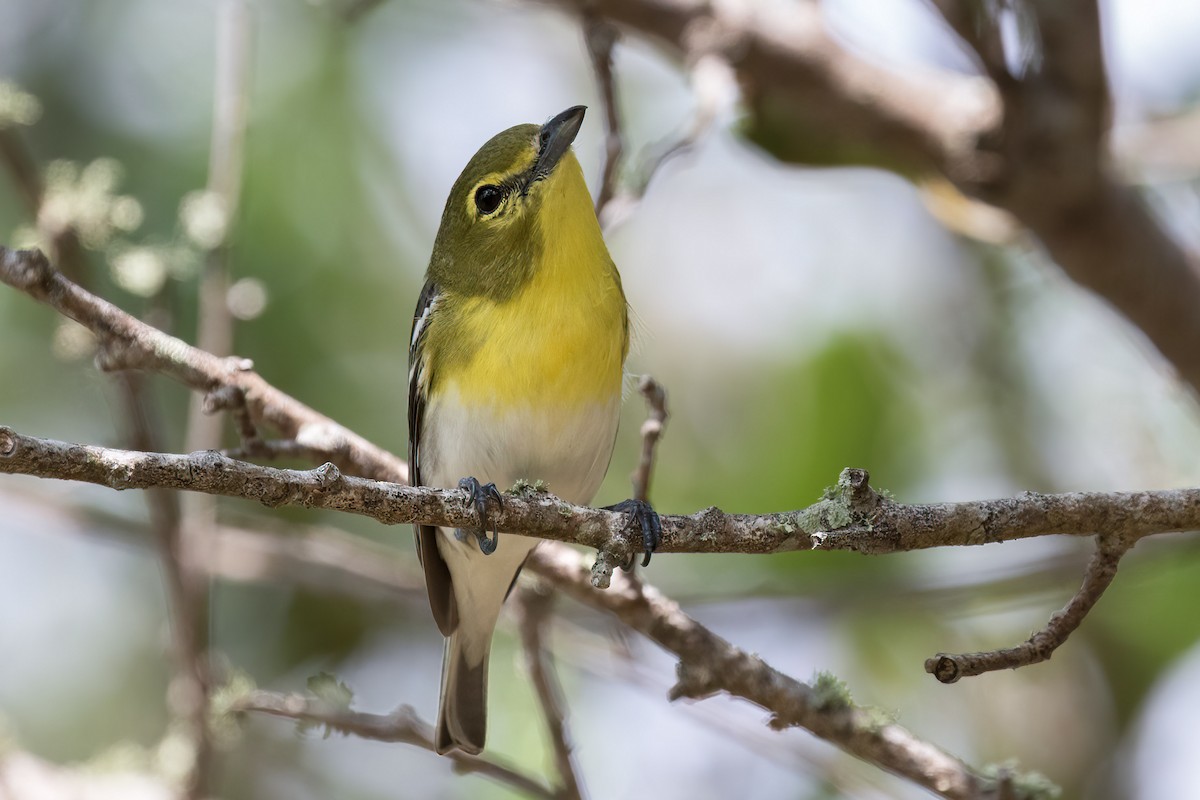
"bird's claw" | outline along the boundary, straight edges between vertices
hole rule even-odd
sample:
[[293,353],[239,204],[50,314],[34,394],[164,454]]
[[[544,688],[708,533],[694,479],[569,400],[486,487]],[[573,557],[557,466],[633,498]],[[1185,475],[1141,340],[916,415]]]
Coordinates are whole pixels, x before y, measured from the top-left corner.
[[[651,557],[661,542],[662,531],[660,517],[649,502],[635,499],[630,499],[604,508],[608,510],[627,514],[626,531],[636,523],[641,530],[644,555],[642,566],[646,567],[650,563]],[[626,569],[634,563],[631,556],[630,565]]]
[[498,508],[503,510],[503,503],[502,496],[494,483],[481,484],[475,477],[464,477],[459,482],[458,487],[468,492],[470,496],[470,502],[474,507],[479,520],[478,529],[474,532],[479,548],[484,555],[489,555],[496,551],[498,543],[498,532],[493,526],[491,538],[487,534],[487,523],[488,499],[494,500]]

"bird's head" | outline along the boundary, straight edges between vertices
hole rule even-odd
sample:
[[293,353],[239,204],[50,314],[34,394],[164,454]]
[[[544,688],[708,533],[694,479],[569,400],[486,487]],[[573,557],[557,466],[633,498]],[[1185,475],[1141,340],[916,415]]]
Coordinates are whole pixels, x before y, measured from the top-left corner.
[[570,147],[581,126],[586,107],[573,106],[540,126],[532,124],[517,125],[498,134],[478,149],[453,186],[446,203],[430,263],[430,277],[444,287],[457,289],[469,294],[485,294],[501,301],[522,285],[541,261],[544,251],[560,242],[599,237],[599,228],[580,166]]

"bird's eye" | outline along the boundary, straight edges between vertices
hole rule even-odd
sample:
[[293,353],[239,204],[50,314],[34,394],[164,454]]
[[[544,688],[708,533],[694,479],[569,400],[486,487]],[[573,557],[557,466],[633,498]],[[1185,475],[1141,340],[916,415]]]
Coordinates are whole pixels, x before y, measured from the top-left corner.
[[485,215],[490,214],[498,208],[504,195],[503,191],[497,186],[488,184],[480,187],[476,190],[475,197],[475,202],[480,213]]
[[543,128],[539,135],[539,151],[544,150],[549,140],[550,136],[550,132],[544,128]]

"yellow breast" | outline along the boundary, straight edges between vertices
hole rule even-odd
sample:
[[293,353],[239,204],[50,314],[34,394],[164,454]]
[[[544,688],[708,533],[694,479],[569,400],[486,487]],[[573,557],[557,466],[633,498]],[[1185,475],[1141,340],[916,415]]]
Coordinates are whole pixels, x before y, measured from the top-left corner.
[[460,314],[467,340],[480,343],[470,358],[446,380],[457,386],[459,397],[500,409],[525,406],[564,410],[610,399],[621,392],[622,370],[627,344],[625,300],[611,264],[581,269],[579,264],[556,264],[550,260],[539,268],[528,285],[503,304],[482,297],[465,298]]

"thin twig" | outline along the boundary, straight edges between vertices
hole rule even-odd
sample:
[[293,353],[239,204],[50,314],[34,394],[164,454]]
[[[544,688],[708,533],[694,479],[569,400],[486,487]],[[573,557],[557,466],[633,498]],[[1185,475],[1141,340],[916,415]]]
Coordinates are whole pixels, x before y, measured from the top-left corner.
[[530,678],[541,708],[553,749],[560,782],[556,795],[563,800],[583,800],[586,796],[573,753],[573,746],[567,723],[563,693],[554,670],[550,654],[543,640],[552,612],[554,596],[543,584],[523,584],[518,593],[520,616],[520,634]]
[[[217,233],[206,243],[205,262],[198,289],[197,328],[197,348],[221,357],[230,355],[233,346],[234,320],[228,304],[230,239],[237,216],[242,179],[243,150],[248,118],[250,75],[253,45],[253,21],[246,0],[223,0],[217,7],[216,60],[207,195],[220,218]],[[233,411],[243,440],[249,447],[260,438],[246,407],[244,395],[237,387],[221,387],[229,397],[223,406],[214,401],[215,392],[191,397],[184,445],[188,451],[215,449],[221,446],[223,418],[212,412],[227,408]],[[211,498],[191,497],[184,499],[184,535],[190,546],[203,542],[205,532],[216,524],[216,506]]]
[[[638,391],[645,399],[648,410],[647,418],[640,429],[642,448],[640,458],[631,475],[632,499],[649,504],[649,493],[657,445],[663,433],[668,415],[666,407],[666,391],[649,375],[644,375],[639,380]],[[638,562],[635,553],[621,567],[633,580],[637,580],[636,571]],[[643,561],[643,567],[648,562]]]
[[617,28],[605,19],[588,12],[586,5],[581,18],[584,39],[596,78],[604,109],[605,127],[605,155],[603,163],[601,183],[595,206],[597,215],[602,221],[605,217],[605,210],[616,194],[616,186],[624,148],[624,139],[613,68],[613,52],[618,36]]
[[44,184],[40,169],[18,126],[0,126],[0,154],[23,203],[27,214],[32,222],[36,223],[40,212],[44,191]]
[[86,280],[87,258],[74,228],[68,225],[51,231],[44,229],[41,223],[41,211],[45,195],[45,184],[39,165],[22,131],[16,125],[0,129],[0,157],[18,191],[31,223],[38,227],[51,252],[51,256],[65,273],[73,280],[81,282]]
[[[146,497],[151,523],[159,545],[159,557],[167,590],[174,674],[168,697],[169,712],[185,726],[192,749],[191,758],[182,780],[182,796],[188,800],[197,800],[207,793],[208,771],[212,750],[207,717],[209,677],[207,650],[206,609],[203,580],[189,565],[183,548],[181,504],[175,491],[149,490]],[[159,445],[158,426],[151,421],[143,375],[128,372],[117,375],[129,428],[127,438],[133,448],[156,449]]]
[[[198,289],[197,340],[198,348],[222,357],[232,352],[234,330],[233,317],[228,305],[230,236],[236,217],[242,179],[243,151],[248,115],[252,53],[252,15],[245,0],[223,0],[217,6],[213,112],[207,192],[222,216],[221,235],[209,244]],[[216,497],[191,494],[182,497],[182,523],[178,531],[179,543],[173,555],[188,591],[179,598],[183,605],[182,621],[194,629],[184,638],[194,646],[186,655],[195,662],[202,692],[194,738],[195,756],[193,769],[186,783],[186,800],[199,800],[207,794],[207,774],[213,748],[206,717],[208,705],[210,599],[207,575],[192,562],[205,557],[218,521]],[[205,412],[206,396],[191,394],[184,444],[189,451],[215,449],[221,445],[222,417]],[[236,418],[244,440],[257,441],[257,432],[245,409],[244,395],[239,389]]]
[[[251,11],[244,0],[224,0],[218,5],[215,83],[208,181],[206,190],[221,218],[218,235],[209,241],[198,293],[197,348],[218,356],[227,356],[232,352],[234,323],[227,299],[229,284],[229,244],[237,215],[242,179],[243,150],[248,117],[252,30]],[[185,442],[188,450],[213,449],[220,445],[221,423],[203,406],[207,398],[192,396]]]
[[657,445],[664,431],[669,414],[667,410],[665,389],[650,375],[643,375],[639,382],[638,389],[647,402],[648,414],[640,429],[642,448],[638,463],[631,475],[633,499],[645,502],[649,502],[649,494],[655,459]]
[[[253,528],[224,522],[211,532],[213,542],[192,565],[210,577],[233,582],[300,586],[319,595],[339,595],[366,604],[383,604],[394,610],[398,604],[410,604],[415,611],[428,609],[425,583],[417,565],[400,549],[330,527],[272,520],[256,516]],[[96,508],[88,508],[82,513],[70,513],[72,524],[57,527],[82,536],[97,536],[125,546],[157,546],[156,530],[147,522]],[[53,494],[14,488],[10,491],[0,491],[0,504],[16,500],[39,506],[44,513],[61,513],[62,500]]]
[[293,459],[320,462],[323,458],[322,454],[291,439],[259,440],[244,439],[242,447],[228,448],[221,451],[223,455],[235,459],[242,460],[259,459],[270,460]]
[[629,219],[646,194],[654,178],[668,161],[697,147],[713,127],[723,110],[732,105],[736,97],[735,78],[729,65],[720,55],[710,52],[689,52],[689,73],[696,109],[682,133],[651,145],[638,164],[628,185],[623,188],[614,187],[615,193],[606,204],[600,215],[601,223],[606,232],[614,229],[623,221]]
[[[433,728],[419,718],[410,706],[402,706],[390,714],[378,715],[338,708],[305,695],[283,694],[261,690],[254,690],[232,702],[229,711],[234,712],[256,712],[322,726],[330,730],[376,741],[407,744],[434,752]],[[531,797],[557,800],[557,796],[540,782],[511,767],[485,757],[468,755],[460,751],[454,751],[444,756],[454,762],[456,771],[476,774],[493,779]]]
[[[244,452],[253,457],[275,457],[261,436],[247,406],[244,392],[240,387],[230,386],[222,386],[203,396],[195,396],[199,403],[192,403],[199,408],[199,416],[190,418],[194,422],[198,420],[211,420],[218,412],[227,411],[233,419],[242,444],[238,451]],[[209,449],[216,449],[219,444],[219,426],[208,425],[205,429],[213,435],[209,439],[202,441],[191,441],[202,437],[189,437],[188,450]],[[279,443],[281,450],[287,447]],[[293,441],[289,444],[299,446]]]
[[1111,544],[1100,538],[1095,552],[1087,565],[1082,585],[1065,607],[1053,615],[1045,627],[1035,633],[1025,642],[1015,647],[984,652],[957,654],[940,653],[925,661],[925,670],[943,683],[953,683],[962,678],[1005,669],[1014,669],[1050,659],[1053,653],[1077,629],[1115,577],[1119,561],[1128,550],[1125,544]]

